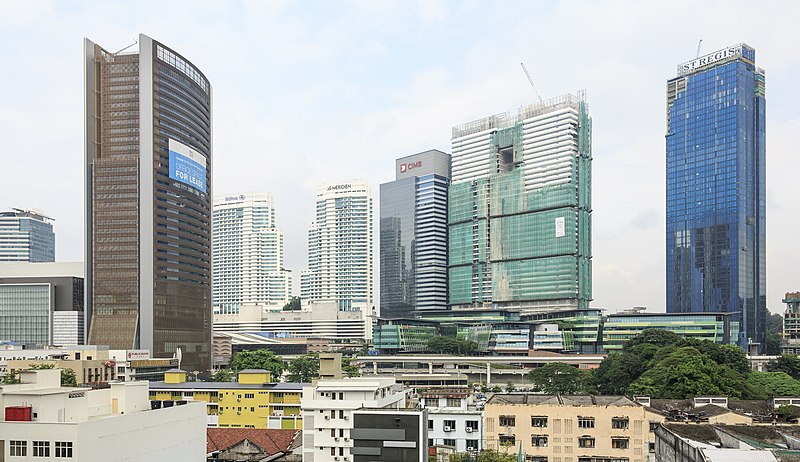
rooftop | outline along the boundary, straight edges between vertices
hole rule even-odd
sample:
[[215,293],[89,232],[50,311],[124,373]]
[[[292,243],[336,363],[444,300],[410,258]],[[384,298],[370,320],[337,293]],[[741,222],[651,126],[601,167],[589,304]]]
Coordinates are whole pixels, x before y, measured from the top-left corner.
[[504,393],[502,394],[495,394],[488,400],[486,404],[539,405],[592,406],[590,405],[603,406],[640,406],[625,396],[606,396],[584,395],[547,395],[528,393]]
[[230,389],[250,389],[280,391],[294,391],[301,392],[303,387],[311,385],[308,383],[297,383],[287,382],[275,383],[253,384],[243,384],[236,382],[194,382],[170,383],[166,383],[162,381],[150,382],[150,389],[178,389],[182,390],[186,389],[203,390]]
[[265,429],[229,428],[207,428],[207,453],[219,451],[224,451],[241,442],[247,440],[261,448],[266,453],[270,456],[288,452],[292,449],[295,440],[300,432],[299,430]]

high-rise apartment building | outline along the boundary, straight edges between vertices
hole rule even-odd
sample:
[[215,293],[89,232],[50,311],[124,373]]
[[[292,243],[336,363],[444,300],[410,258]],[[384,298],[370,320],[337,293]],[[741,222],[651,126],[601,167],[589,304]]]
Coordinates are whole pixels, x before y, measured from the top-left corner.
[[154,357],[171,357],[180,348],[186,370],[207,370],[211,364],[210,350],[212,317],[211,262],[212,94],[209,82],[199,69],[169,47],[140,34],[136,52],[109,52],[87,39],[84,44],[85,96],[86,303],[90,319],[89,342],[117,349],[149,349]]
[[324,185],[317,191],[316,206],[316,218],[309,229],[308,238],[309,271],[302,275],[301,296],[304,301],[312,302],[316,300],[336,301],[339,311],[360,310],[366,315],[371,313],[373,306],[373,210],[371,186],[363,181]]
[[46,216],[40,211],[33,209],[22,209],[12,208],[11,211],[0,212],[0,262],[55,262],[55,236],[52,223],[53,219]]
[[395,163],[396,180],[380,185],[380,315],[387,318],[409,317],[412,311],[419,310],[446,309],[447,305],[447,195],[450,173],[450,155],[437,150],[431,150],[397,159]]
[[454,127],[452,133],[452,173],[448,207],[449,239],[449,304],[455,309],[486,307],[517,308],[525,312],[586,308],[592,296],[591,253],[591,122],[582,91],[577,95],[567,95],[520,108],[516,115],[502,114]]
[[765,345],[766,299],[765,202],[765,74],[755,64],[755,50],[744,44],[738,44],[678,65],[678,76],[667,81],[666,185],[666,242],[667,312],[734,312],[740,325],[738,344],[743,347],[757,343],[762,350]]
[[215,313],[237,313],[241,305],[283,306],[290,299],[291,285],[291,272],[284,269],[284,245],[283,234],[276,224],[273,196],[267,193],[249,192],[215,197],[212,223],[213,251],[213,303]]

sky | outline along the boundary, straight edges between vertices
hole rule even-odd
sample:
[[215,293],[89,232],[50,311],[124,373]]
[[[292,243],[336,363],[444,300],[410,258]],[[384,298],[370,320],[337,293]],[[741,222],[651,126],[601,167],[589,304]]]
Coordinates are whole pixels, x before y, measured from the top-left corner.
[[800,54],[797,50],[796,20],[800,17],[800,1],[748,1],[458,1],[124,1],[81,2],[0,0],[0,189],[0,208],[36,207],[55,219],[57,261],[83,260],[83,37],[114,51],[132,44],[141,32],[175,49],[202,70],[213,86],[213,187],[215,196],[244,191],[267,191],[275,196],[277,220],[285,235],[286,267],[294,271],[296,283],[307,262],[307,227],[313,219],[316,188],[323,183],[362,179],[372,183],[377,217],[379,184],[394,180],[394,159],[433,148],[449,152],[451,127],[537,101],[519,63],[524,61],[544,99],[586,89],[593,126],[593,305],[614,311],[633,306],[665,311],[665,80],[676,75],[677,64],[695,58],[698,41],[703,38],[701,55],[742,41],[756,48],[757,65],[767,70],[767,306],[774,312],[783,312],[782,294],[800,289],[795,268],[800,259],[797,173],[800,169],[796,138],[800,133]]

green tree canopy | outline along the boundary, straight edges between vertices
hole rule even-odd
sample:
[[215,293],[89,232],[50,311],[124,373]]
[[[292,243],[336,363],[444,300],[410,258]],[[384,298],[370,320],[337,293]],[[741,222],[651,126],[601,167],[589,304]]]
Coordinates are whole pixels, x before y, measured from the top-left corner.
[[465,340],[460,340],[452,337],[442,336],[432,336],[427,343],[427,351],[431,353],[455,355],[467,355],[476,354],[478,346],[476,342]]
[[247,369],[267,369],[271,374],[273,381],[278,381],[286,367],[282,358],[275,355],[272,351],[265,349],[257,349],[259,350],[237,352],[232,358],[230,364],[230,369],[235,373]]
[[342,370],[344,374],[348,377],[357,377],[361,375],[359,367],[352,365],[352,358],[344,356],[342,358]]
[[670,331],[661,329],[647,329],[627,342],[623,345],[623,350],[630,349],[642,344],[649,344],[658,347],[663,347],[680,343],[684,338]]
[[233,372],[229,369],[220,369],[216,371],[211,375],[210,381],[215,382],[231,382],[233,379]]
[[546,394],[560,394],[565,395],[576,394],[586,392],[589,373],[567,364],[556,362],[531,370],[526,377],[532,383],[535,390]]
[[315,354],[308,354],[293,359],[289,364],[287,381],[297,383],[306,382],[310,382],[319,376],[319,357]]
[[295,297],[291,297],[290,301],[283,306],[282,310],[285,311],[297,311],[301,310],[301,301],[300,297],[294,296]]
[[772,372],[784,372],[795,379],[800,379],[800,358],[796,355],[782,355],[777,358],[768,362],[766,366],[767,371]]
[[[61,368],[60,377],[61,386],[68,387],[77,387],[77,382],[76,373],[73,369],[67,368]],[[37,363],[39,364],[34,364],[29,367],[28,370],[39,370],[54,369],[56,368],[54,364],[44,363]],[[18,376],[12,379],[16,381],[9,383],[19,383],[19,379]]]
[[800,381],[794,379],[785,372],[766,372],[752,371],[748,378],[749,384],[755,388],[761,388],[764,390],[765,398],[773,396],[800,396]]

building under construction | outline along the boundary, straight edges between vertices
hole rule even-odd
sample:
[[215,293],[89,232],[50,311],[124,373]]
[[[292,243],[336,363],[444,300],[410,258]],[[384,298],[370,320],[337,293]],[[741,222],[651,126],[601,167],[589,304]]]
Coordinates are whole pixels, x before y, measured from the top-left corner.
[[516,114],[501,114],[454,127],[452,133],[452,183],[449,193],[448,219],[449,235],[449,304],[454,309],[493,307],[519,308],[525,312],[586,308],[592,296],[591,251],[591,120],[588,115],[584,91],[521,107]]
[[783,339],[781,347],[781,354],[800,354],[800,292],[787,292],[782,302],[786,304],[786,308],[783,321]]

